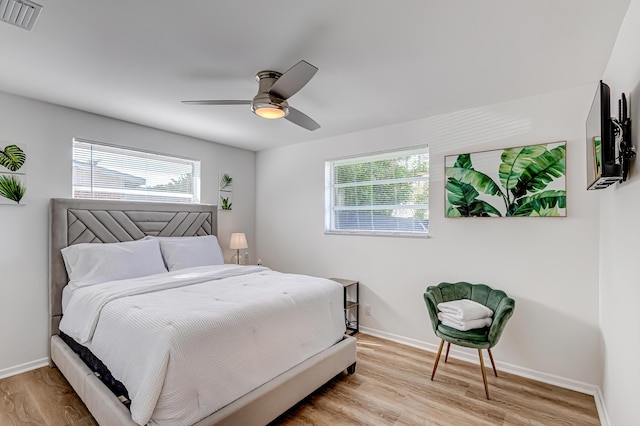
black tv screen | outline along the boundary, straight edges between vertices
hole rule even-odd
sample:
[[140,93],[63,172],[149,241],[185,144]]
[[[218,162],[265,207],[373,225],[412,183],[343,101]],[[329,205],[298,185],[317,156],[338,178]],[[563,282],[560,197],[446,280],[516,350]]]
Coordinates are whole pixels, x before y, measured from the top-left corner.
[[621,168],[617,161],[616,146],[612,125],[612,120],[610,112],[610,88],[600,80],[586,123],[587,181],[587,189],[591,190],[604,188],[622,179]]

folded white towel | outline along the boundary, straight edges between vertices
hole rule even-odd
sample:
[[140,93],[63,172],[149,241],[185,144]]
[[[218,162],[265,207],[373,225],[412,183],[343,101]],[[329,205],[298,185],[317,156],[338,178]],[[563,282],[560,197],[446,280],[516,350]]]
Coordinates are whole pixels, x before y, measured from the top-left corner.
[[455,319],[451,317],[447,314],[441,312],[437,315],[442,324],[462,331],[467,331],[473,329],[477,329],[490,326],[492,322],[492,318],[484,318],[465,321],[460,321]]
[[461,299],[448,302],[439,303],[437,306],[440,312],[447,313],[452,318],[461,321],[475,320],[478,319],[489,318],[493,316],[493,311],[489,308],[477,302],[467,299]]

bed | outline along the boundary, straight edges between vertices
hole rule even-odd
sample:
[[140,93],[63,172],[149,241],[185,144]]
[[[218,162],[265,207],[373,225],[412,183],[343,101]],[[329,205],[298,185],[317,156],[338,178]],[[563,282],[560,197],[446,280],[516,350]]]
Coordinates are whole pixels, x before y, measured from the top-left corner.
[[[60,324],[63,317],[63,292],[69,281],[61,250],[71,246],[78,247],[86,243],[120,243],[154,237],[177,237],[217,235],[217,206],[69,199],[53,199],[51,203],[50,228],[50,332],[51,338],[50,355],[51,365],[59,368],[100,425],[136,425],[131,412],[80,358],[76,352],[60,337]],[[336,341],[313,350],[313,355],[307,357],[301,352],[298,360],[285,354],[270,354],[270,358],[280,363],[278,369],[264,368],[273,374],[228,402],[196,420],[174,421],[173,424],[194,424],[265,425],[345,369],[350,373],[355,372],[356,353],[355,338],[341,334]],[[249,299],[262,280],[282,281],[274,287],[283,294],[295,289],[287,280],[299,279],[289,273],[280,276],[266,268],[247,267],[243,270],[229,265],[223,265],[224,274],[237,274],[233,278],[217,281],[215,285],[234,295],[232,285],[247,292],[241,299]],[[109,302],[96,319],[97,323],[92,332],[98,333],[104,322],[119,315],[117,309],[132,309],[119,302]],[[187,281],[197,274],[203,274],[206,280],[192,287],[204,286],[218,272],[184,269],[189,272]],[[322,341],[329,331],[319,329],[308,331],[315,337],[308,342]],[[177,306],[184,291],[179,288],[166,290],[173,291]],[[201,401],[209,401],[209,395],[198,395],[198,408],[205,409]],[[163,391],[170,388],[170,379],[168,374],[165,383],[158,384]],[[65,321],[78,316],[70,309]],[[133,280],[138,285],[144,285],[145,277]],[[311,276],[308,285],[317,284]],[[137,299],[122,297],[129,303]],[[156,424],[156,419],[152,417],[148,424]],[[185,360],[196,365],[198,360]],[[182,393],[172,388],[173,395]],[[98,338],[88,339],[92,345]],[[288,294],[290,299],[298,296]],[[265,302],[270,297],[265,293]]]

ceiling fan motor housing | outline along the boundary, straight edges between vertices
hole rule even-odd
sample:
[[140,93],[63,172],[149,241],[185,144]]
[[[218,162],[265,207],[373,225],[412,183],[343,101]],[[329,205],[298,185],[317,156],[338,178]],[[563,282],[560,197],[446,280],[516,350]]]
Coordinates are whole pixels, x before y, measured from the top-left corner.
[[[259,85],[257,95],[253,98],[251,106],[252,111],[263,118],[279,118],[286,117],[289,113],[289,106],[287,101],[279,98],[269,93],[273,85],[282,74],[282,73],[274,71],[261,71],[256,74],[256,79]],[[270,110],[268,109],[281,111],[282,112],[273,116],[266,115],[257,110]]]

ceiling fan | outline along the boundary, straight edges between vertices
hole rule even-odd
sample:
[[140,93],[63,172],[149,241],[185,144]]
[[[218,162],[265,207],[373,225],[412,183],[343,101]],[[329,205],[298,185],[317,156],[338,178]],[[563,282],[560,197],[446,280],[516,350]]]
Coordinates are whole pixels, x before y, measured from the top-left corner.
[[310,117],[289,105],[287,100],[308,83],[319,69],[306,61],[302,60],[284,73],[268,70],[257,72],[256,77],[259,86],[257,95],[251,100],[199,100],[181,101],[185,104],[196,105],[251,105],[251,110],[258,116],[269,119],[285,118],[295,124],[311,131],[318,129],[320,125]]

